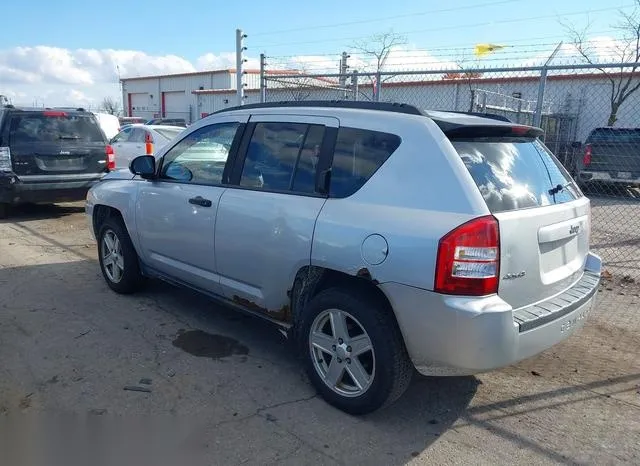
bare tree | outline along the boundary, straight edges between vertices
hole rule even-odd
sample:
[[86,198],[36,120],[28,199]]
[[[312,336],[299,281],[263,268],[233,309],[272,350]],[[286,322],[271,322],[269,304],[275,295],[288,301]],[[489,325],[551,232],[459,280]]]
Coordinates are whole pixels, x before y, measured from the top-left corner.
[[367,39],[355,42],[351,48],[373,61],[372,66],[369,66],[365,71],[379,72],[383,70],[386,59],[392,50],[396,47],[406,44],[407,41],[405,37],[390,31],[385,33],[376,34]]
[[120,105],[116,100],[108,96],[103,99],[100,109],[106,113],[113,115],[120,115]]
[[615,27],[621,32],[621,38],[615,41],[611,51],[616,61],[623,63],[632,63],[631,67],[616,69],[598,67],[593,42],[588,40],[587,36],[589,24],[581,30],[570,24],[563,24],[569,34],[576,49],[582,58],[588,63],[594,65],[599,71],[605,75],[610,85],[610,111],[607,123],[608,126],[613,126],[618,120],[617,116],[620,108],[627,99],[640,88],[640,0],[635,0],[635,6],[631,12],[619,11],[620,21]]
[[[390,53],[396,48],[407,43],[406,37],[390,31],[383,33],[375,34],[365,40],[357,41],[352,45],[351,49],[357,52],[369,62],[364,64],[362,68],[363,72],[375,73],[379,73],[383,71],[387,59]],[[378,86],[382,83],[392,78],[394,76],[388,76],[384,78],[380,78],[380,83],[375,84]],[[369,81],[373,84],[377,78],[373,76],[368,76]]]

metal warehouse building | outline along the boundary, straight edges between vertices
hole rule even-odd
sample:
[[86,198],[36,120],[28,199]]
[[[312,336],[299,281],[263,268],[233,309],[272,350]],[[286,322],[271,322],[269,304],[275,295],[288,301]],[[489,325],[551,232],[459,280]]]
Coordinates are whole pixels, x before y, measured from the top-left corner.
[[[222,90],[234,95],[236,87],[236,72],[232,69],[165,75],[126,78],[121,80],[122,90],[123,107],[127,116],[138,116],[150,119],[156,117],[183,118],[190,123],[202,117],[204,113],[211,113],[210,108],[204,111],[200,108],[196,91],[207,90],[211,91]],[[245,74],[244,80],[248,88],[259,88],[259,70],[247,70]],[[230,100],[229,104],[235,104],[235,100]]]

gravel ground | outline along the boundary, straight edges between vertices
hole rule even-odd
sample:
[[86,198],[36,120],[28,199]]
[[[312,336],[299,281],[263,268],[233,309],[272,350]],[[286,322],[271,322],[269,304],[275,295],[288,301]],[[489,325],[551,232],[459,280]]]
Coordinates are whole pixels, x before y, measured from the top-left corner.
[[[356,419],[334,409],[318,398],[303,374],[291,345],[269,324],[220,307],[193,293],[152,282],[146,291],[133,296],[118,296],[108,289],[100,274],[93,245],[80,204],[24,209],[0,225],[0,429],[0,451],[7,452],[2,465],[25,464],[12,454],[56,451],[60,455],[74,455],[78,464],[96,464],[95,459],[127,457],[121,464],[133,464],[131,455],[147,450],[138,464],[365,464],[369,465],[432,464],[640,464],[640,287],[616,274],[603,284],[599,305],[590,315],[585,327],[565,342],[539,356],[503,370],[472,377],[446,378],[417,378],[401,401],[382,411]],[[67,430],[50,429],[49,435],[59,440],[35,450],[20,436],[28,420],[52,418],[59,427],[61,419],[90,421],[75,439],[84,438],[71,446]],[[41,464],[77,464],[70,459],[57,463],[49,455]],[[604,205],[597,215],[613,215]],[[189,463],[170,455],[190,455]],[[77,460],[85,454],[92,462]]]

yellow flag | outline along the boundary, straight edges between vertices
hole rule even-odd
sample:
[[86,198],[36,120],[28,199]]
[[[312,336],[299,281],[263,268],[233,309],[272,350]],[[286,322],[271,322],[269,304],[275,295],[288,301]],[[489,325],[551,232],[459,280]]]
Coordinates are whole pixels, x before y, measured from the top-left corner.
[[499,50],[505,47],[505,46],[493,44],[476,44],[474,52],[476,56],[482,56],[487,55],[497,50]]

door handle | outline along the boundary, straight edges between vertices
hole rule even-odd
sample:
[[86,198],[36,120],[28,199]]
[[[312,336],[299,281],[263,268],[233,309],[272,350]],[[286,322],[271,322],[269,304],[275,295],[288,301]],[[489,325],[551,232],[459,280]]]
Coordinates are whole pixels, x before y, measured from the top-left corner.
[[198,196],[194,198],[190,198],[188,202],[191,204],[198,205],[204,207],[211,207],[212,205],[212,201],[204,198],[200,196]]

